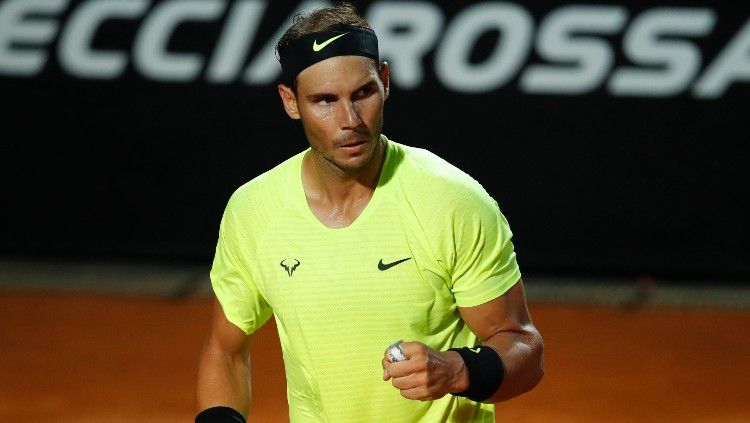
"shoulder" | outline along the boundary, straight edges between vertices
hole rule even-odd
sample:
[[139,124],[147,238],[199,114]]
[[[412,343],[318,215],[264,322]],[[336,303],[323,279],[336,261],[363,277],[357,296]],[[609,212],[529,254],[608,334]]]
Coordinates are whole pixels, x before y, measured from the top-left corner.
[[288,159],[269,170],[259,175],[238,187],[231,195],[227,204],[225,214],[230,214],[235,217],[252,215],[252,221],[257,221],[272,215],[286,204],[291,196],[292,185],[296,172],[299,168],[299,163],[304,151]]
[[453,208],[459,203],[463,205],[490,205],[497,208],[497,204],[490,196],[481,184],[467,173],[438,155],[426,149],[399,144],[395,144],[403,156],[400,177],[405,188],[413,195],[420,196],[420,200],[429,203],[435,202]]

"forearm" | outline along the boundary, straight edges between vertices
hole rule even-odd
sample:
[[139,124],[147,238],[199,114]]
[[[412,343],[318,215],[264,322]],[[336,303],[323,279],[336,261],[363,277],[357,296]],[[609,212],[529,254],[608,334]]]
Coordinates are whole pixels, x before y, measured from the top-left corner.
[[197,403],[198,411],[217,406],[229,406],[246,416],[250,405],[250,363],[246,355],[233,355],[227,354],[215,347],[209,342],[204,349],[200,358],[197,386]]
[[493,348],[501,357],[505,371],[503,381],[499,389],[489,398],[483,402],[492,403],[504,401],[520,395],[534,388],[542,378],[544,373],[543,352],[543,346],[542,339],[539,333],[532,325],[520,330],[499,332],[484,340],[483,345]]
[[[513,287],[500,297],[477,306],[459,308],[460,316],[471,330],[481,338],[481,345],[479,349],[469,346],[438,352],[420,342],[405,342],[401,344],[406,360],[392,361],[387,351],[382,360],[384,371],[383,379],[392,381],[393,386],[399,389],[404,397],[417,400],[434,399],[440,398],[449,393],[488,403],[494,403],[510,399],[530,390],[539,383],[544,373],[543,358],[543,345],[541,336],[533,324],[526,308],[522,281],[519,280]],[[500,359],[490,350],[496,351]]]

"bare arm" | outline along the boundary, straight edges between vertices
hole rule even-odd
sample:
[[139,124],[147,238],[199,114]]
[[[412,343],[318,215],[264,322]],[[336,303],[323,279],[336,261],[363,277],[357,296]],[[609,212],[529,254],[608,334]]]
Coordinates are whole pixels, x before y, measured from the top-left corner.
[[[484,401],[488,403],[500,402],[517,396],[532,389],[541,379],[544,373],[543,362],[543,345],[541,336],[531,321],[526,304],[522,281],[519,280],[512,288],[503,295],[491,301],[474,307],[459,308],[460,315],[470,329],[481,338],[482,344],[496,350],[504,362],[505,376],[502,384],[497,392]],[[392,364],[387,358],[383,358],[384,380],[392,379],[392,384],[399,389],[404,397],[411,399],[436,399],[453,392],[461,392],[468,388],[469,382],[466,366],[460,355],[454,351],[438,352],[419,342],[406,342],[402,344],[409,360]]]
[[211,331],[201,354],[197,382],[197,405],[198,411],[217,406],[228,406],[247,416],[250,403],[250,384],[249,337],[237,327],[227,320],[218,301],[214,300],[214,311]]
[[480,337],[482,345],[492,347],[502,358],[505,371],[505,377],[498,391],[484,402],[493,403],[510,399],[530,390],[542,379],[544,371],[543,360],[543,345],[542,338],[532,322],[527,307],[523,286],[523,282],[519,280],[510,290],[500,297],[479,306],[459,309],[462,318],[471,330]]

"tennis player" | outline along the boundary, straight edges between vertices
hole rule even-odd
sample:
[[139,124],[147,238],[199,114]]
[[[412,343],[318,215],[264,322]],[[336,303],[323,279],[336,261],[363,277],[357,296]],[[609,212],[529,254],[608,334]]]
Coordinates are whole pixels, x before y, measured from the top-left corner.
[[290,421],[299,422],[494,422],[494,403],[513,398],[533,388],[543,376],[542,340],[529,315],[509,227],[497,204],[476,180],[432,153],[392,141],[382,134],[384,104],[389,95],[389,65],[379,61],[377,36],[349,3],[298,16],[277,44],[283,79],[278,89],[286,114],[302,123],[310,147],[240,187],[230,198],[222,219],[210,278],[217,299],[212,328],[201,357],[197,386],[198,422],[244,422],[250,406],[248,345],[252,334],[273,316],[278,327],[285,365]]

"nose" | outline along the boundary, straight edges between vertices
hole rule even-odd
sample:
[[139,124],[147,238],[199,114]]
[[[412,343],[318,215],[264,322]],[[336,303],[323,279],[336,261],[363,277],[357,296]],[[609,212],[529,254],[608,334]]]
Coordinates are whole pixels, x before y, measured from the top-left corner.
[[355,102],[349,101],[341,101],[342,106],[340,111],[341,115],[341,123],[342,129],[352,129],[358,127],[362,122],[359,112],[358,108]]

